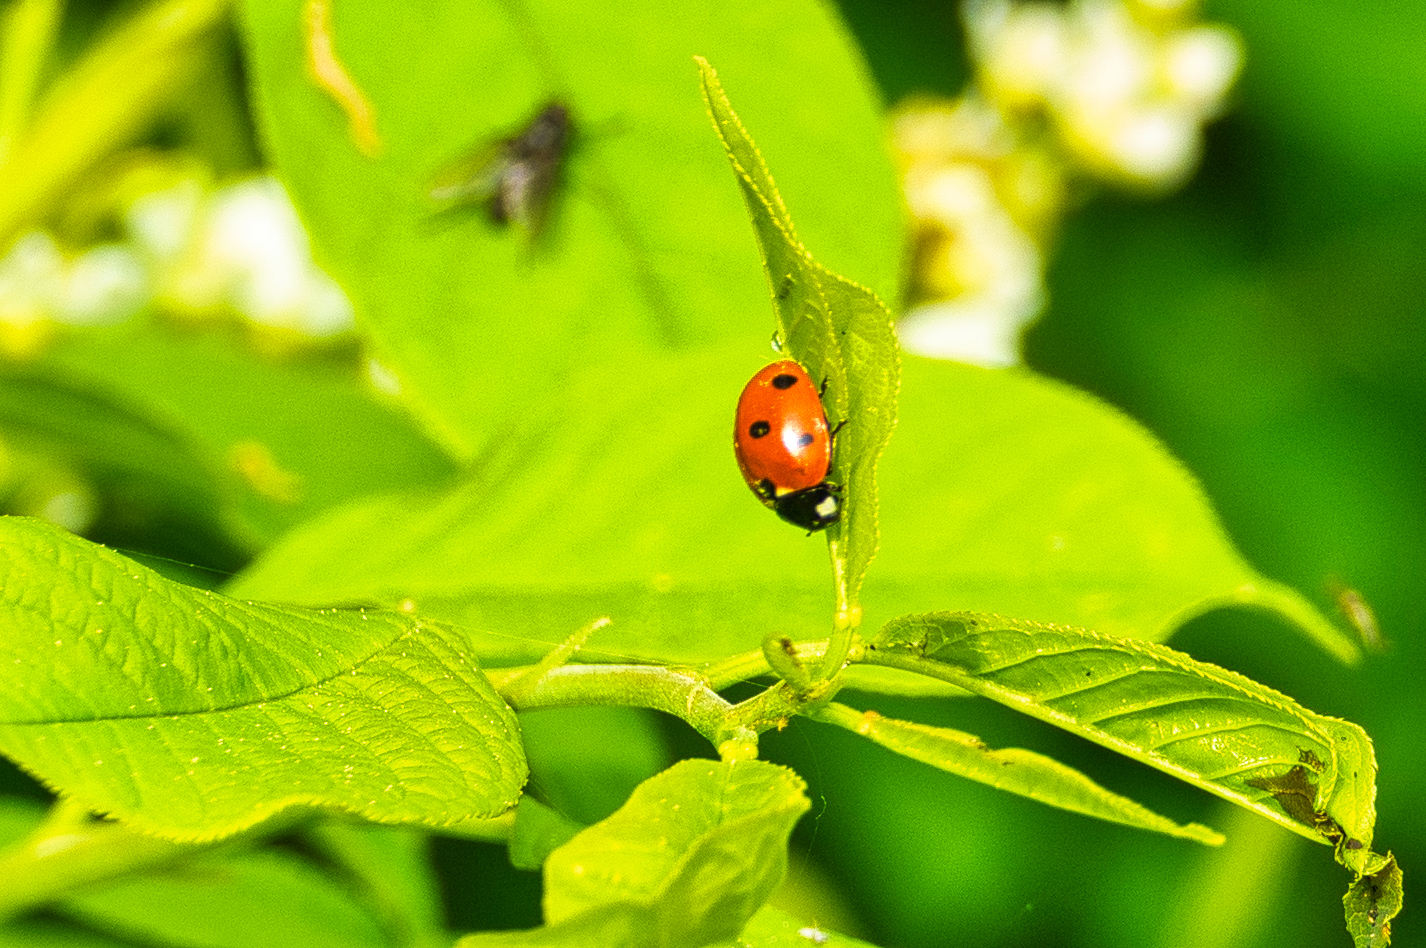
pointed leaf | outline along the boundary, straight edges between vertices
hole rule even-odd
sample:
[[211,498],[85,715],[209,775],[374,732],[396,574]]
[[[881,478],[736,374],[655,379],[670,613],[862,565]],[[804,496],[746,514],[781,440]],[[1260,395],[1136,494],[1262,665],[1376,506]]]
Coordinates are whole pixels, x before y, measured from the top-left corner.
[[488,664],[523,664],[537,660],[577,629],[606,614],[614,623],[593,633],[580,654],[696,663],[758,648],[762,628],[775,625],[803,638],[826,636],[828,579],[825,546],[783,525],[753,500],[739,475],[729,443],[733,406],[746,376],[736,349],[728,348],[649,362],[633,377],[617,366],[594,366],[556,413],[532,413],[466,483],[444,494],[385,497],[345,508],[296,530],[239,576],[229,591],[238,596],[310,603],[415,603],[421,614],[458,624],[470,634]]
[[896,424],[896,400],[900,376],[899,351],[888,311],[872,292],[831,272],[818,263],[798,239],[789,214],[757,147],[734,111],[715,72],[706,60],[699,59],[705,99],[740,185],[762,253],[775,304],[778,337],[784,350],[827,386],[822,397],[829,423],[838,430],[830,480],[844,488],[842,521],[829,529],[839,606],[859,613],[860,586],[879,542],[875,468]]
[[[385,497],[339,510],[295,530],[235,581],[233,595],[313,604],[414,601],[424,615],[456,623],[477,636],[480,653],[491,663],[531,663],[596,616],[614,619],[587,643],[588,653],[692,664],[758,648],[761,629],[776,628],[797,640],[825,637],[827,570],[820,543],[800,537],[753,502],[739,476],[728,445],[729,419],[745,376],[736,347],[649,362],[632,378],[616,366],[595,366],[551,417],[532,412],[468,482],[444,494]],[[908,359],[898,431],[877,471],[885,542],[864,594],[870,619],[956,607],[1099,627],[1115,635],[1162,639],[1203,610],[1236,604],[1275,610],[1345,660],[1356,654],[1350,640],[1295,592],[1256,573],[1234,549],[1197,482],[1147,432],[1091,396],[1031,375]]]
[[210,838],[232,833],[291,806],[329,807],[377,821],[444,824],[498,813],[513,805],[526,773],[514,717],[451,629],[399,613],[304,609],[239,601],[176,584],[125,558],[39,521],[4,517],[0,522],[0,704],[0,749],[41,779],[87,806],[155,834],[180,838]]
[[942,613],[904,617],[887,624],[866,650],[866,660],[937,677],[1071,731],[1255,811],[1308,838],[1336,846],[1338,861],[1358,871],[1368,862],[1373,831],[1376,765],[1369,740],[1357,725],[1309,712],[1287,697],[1249,679],[1153,643],[969,613]]
[[1041,754],[1018,748],[992,749],[972,735],[952,729],[887,718],[874,711],[859,712],[833,703],[817,714],[818,719],[842,726],[898,753],[946,771],[1059,808],[1118,823],[1216,846],[1224,841],[1223,835],[1199,824],[1180,825],[1151,811],[1133,800],[1107,790],[1078,771]]

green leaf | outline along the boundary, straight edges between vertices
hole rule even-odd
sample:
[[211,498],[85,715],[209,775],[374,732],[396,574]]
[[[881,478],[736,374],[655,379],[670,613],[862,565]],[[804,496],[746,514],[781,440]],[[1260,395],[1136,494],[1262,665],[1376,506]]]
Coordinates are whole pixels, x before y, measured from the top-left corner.
[[[651,362],[632,378],[616,366],[593,366],[557,412],[531,414],[479,468],[475,479],[443,494],[383,498],[339,509],[290,533],[231,586],[234,595],[305,603],[413,601],[422,614],[461,625],[490,665],[535,661],[592,618],[610,616],[613,625],[594,634],[580,654],[694,664],[758,648],[766,629],[804,640],[826,636],[827,569],[820,542],[800,538],[751,499],[733,463],[728,431],[738,392],[748,376],[736,347]],[[921,359],[907,359],[898,431],[877,471],[884,543],[864,593],[868,619],[879,624],[897,615],[958,607],[1099,628],[1112,634],[1161,639],[1204,610],[1235,604],[1269,608],[1290,618],[1340,657],[1356,655],[1352,642],[1294,592],[1255,573],[1232,547],[1197,483],[1145,430],[1090,396],[1027,373],[995,372]]]
[[0,926],[0,948],[132,948],[133,942],[89,931],[75,925],[51,918],[36,916]]
[[[330,45],[373,114],[381,149],[374,158],[363,155],[337,102],[308,77],[300,3],[241,4],[256,106],[268,149],[314,238],[318,256],[351,296],[384,364],[394,371],[413,407],[459,454],[476,456],[538,400],[563,401],[569,377],[591,363],[611,362],[633,375],[653,353],[766,337],[765,302],[738,201],[729,189],[697,99],[691,56],[710,55],[750,88],[742,107],[750,120],[769,125],[764,144],[806,235],[833,266],[852,268],[883,294],[895,295],[901,263],[899,198],[876,97],[851,39],[823,3],[795,0],[768,6],[651,0],[615,5],[574,5],[548,0],[517,3],[441,1],[399,8],[371,1],[330,4]],[[435,215],[428,200],[432,180],[452,163],[520,130],[552,99],[568,107],[575,129],[547,224],[535,241],[481,213]]]
[[775,304],[778,336],[784,350],[827,386],[822,396],[830,424],[838,430],[830,480],[844,487],[843,520],[827,530],[833,559],[839,613],[851,613],[850,626],[859,625],[861,584],[879,541],[875,468],[896,424],[896,400],[900,377],[899,351],[888,311],[872,292],[825,269],[799,242],[789,214],[755,143],[742,125],[710,64],[700,58],[704,95],[742,191],[762,253]]
[[37,801],[12,796],[0,796],[0,847],[5,847],[19,841],[31,832],[42,820],[45,812],[45,807]]
[[1403,903],[1402,873],[1392,856],[1388,854],[1377,869],[1362,876],[1354,881],[1344,899],[1348,931],[1353,938],[1355,948],[1382,948],[1390,944],[1390,922],[1401,910]]
[[763,628],[777,627],[802,638],[826,635],[828,584],[825,546],[790,529],[752,499],[737,470],[730,443],[734,404],[747,375],[736,347],[649,362],[633,377],[615,365],[592,366],[558,411],[531,413],[460,487],[442,494],[396,496],[355,504],[297,529],[237,578],[230,591],[237,596],[309,603],[413,601],[420,613],[461,625],[489,664],[522,664],[536,660],[579,628],[606,614],[614,623],[592,634],[580,655],[695,663],[759,648]]
[[772,906],[764,906],[753,917],[738,938],[732,941],[719,943],[719,948],[726,944],[730,948],[816,948],[820,945],[827,945],[833,948],[877,948],[871,943],[838,933],[825,931],[818,926],[797,920],[790,914]]
[[146,135],[180,89],[195,81],[226,21],[228,0],[155,0],[108,29],[42,96],[22,136],[13,149],[0,149],[0,174],[7,186],[0,194],[0,246],[8,247],[18,234],[56,214],[57,206],[77,189],[77,181],[118,148]]
[[647,913],[628,903],[617,903],[600,907],[557,923],[530,930],[485,932],[465,936],[456,942],[456,948],[585,948],[598,945],[602,948],[641,948],[654,945],[664,948],[661,943],[650,941]]
[[973,735],[951,729],[884,717],[874,711],[859,712],[842,705],[830,704],[816,715],[818,719],[844,727],[900,754],[957,775],[1072,812],[1211,845],[1219,845],[1225,840],[1221,834],[1198,824],[1180,825],[1147,809],[1131,799],[1109,791],[1080,772],[1043,755],[1018,748],[992,749]]
[[545,927],[536,931],[469,936],[458,944],[464,948],[486,948],[490,946],[599,944],[624,948],[667,948],[702,945],[736,936],[782,879],[787,868],[787,841],[795,821],[809,808],[804,782],[789,770],[760,761],[721,762],[688,759],[641,784],[617,813],[584,831],[551,854],[545,865]]
[[[209,493],[219,494],[204,514],[221,520],[231,536],[249,551],[262,548],[285,530],[327,508],[369,494],[416,487],[432,487],[450,480],[456,467],[393,406],[376,400],[352,369],[311,358],[268,359],[218,333],[174,333],[160,326],[140,324],[84,333],[65,340],[46,353],[36,370],[59,385],[73,385],[114,407],[108,410],[127,412],[166,433],[192,453],[185,466],[200,464],[210,480]],[[75,445],[112,443],[112,439],[70,439]],[[166,484],[149,474],[154,490]]]
[[432,863],[430,839],[422,832],[408,828],[323,819],[303,833],[303,839],[340,869],[338,876],[361,904],[377,915],[389,939],[402,946],[449,944],[450,938],[445,929],[439,879]]
[[84,805],[157,835],[183,839],[212,838],[236,832],[292,805],[338,809],[375,821],[440,825],[499,813],[513,805],[526,774],[514,713],[501,701],[459,638],[445,627],[400,613],[309,609],[244,602],[172,583],[136,563],[37,520],[0,518],[0,629],[0,749],[34,774]]
[[1235,673],[1193,659],[1161,645],[1073,629],[965,613],[946,613],[904,617],[889,623],[866,649],[865,660],[941,678],[1103,745],[1255,811],[1308,838],[1336,846],[1337,860],[1359,872],[1371,860],[1376,766],[1369,739],[1357,725],[1309,712],[1287,697]]
[[186,435],[109,397],[102,389],[28,368],[7,364],[0,367],[0,428],[8,444],[38,456],[51,458],[90,477],[99,494],[130,517],[162,511],[191,524],[210,524],[224,504],[230,483],[225,483],[222,470]]
[[248,948],[259,945],[275,948],[383,948],[400,944],[385,932],[369,906],[336,881],[291,856],[271,851],[255,851],[193,861],[165,871],[139,874],[66,898],[59,908],[63,915],[78,919],[90,927],[143,943],[203,946],[207,948]]
[[688,759],[639,785],[624,807],[554,852],[546,863],[544,908],[547,922],[554,923],[610,903],[629,902],[647,911],[653,944],[700,944],[736,934],[784,877],[787,864],[786,844],[793,825],[810,806],[803,781],[790,770],[760,761],[721,762]]
[[534,871],[541,869],[551,852],[563,845],[585,828],[583,824],[577,823],[526,793],[517,806],[513,831],[508,845],[511,864],[518,869]]
[[1299,593],[1256,572],[1235,549],[1198,482],[1161,443],[1126,415],[1083,392],[1028,372],[989,370],[908,356],[904,371],[898,431],[878,469],[883,538],[878,567],[865,592],[869,621],[941,608],[998,614],[1091,628],[1110,634],[1162,641],[1191,619],[1214,609],[1236,606],[1267,610],[1285,619],[1342,662],[1355,662],[1361,656],[1352,636],[1334,626]]

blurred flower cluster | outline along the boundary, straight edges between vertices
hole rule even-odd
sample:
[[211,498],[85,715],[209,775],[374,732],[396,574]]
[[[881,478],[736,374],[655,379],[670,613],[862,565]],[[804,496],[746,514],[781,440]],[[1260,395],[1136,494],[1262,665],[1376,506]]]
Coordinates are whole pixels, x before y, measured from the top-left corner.
[[[104,184],[85,190],[56,219],[56,230],[84,249],[71,251],[51,232],[36,229],[22,235],[0,259],[0,358],[21,378],[66,335],[155,318],[184,325],[211,324],[237,328],[249,344],[269,354],[291,354],[322,346],[347,357],[354,316],[345,294],[313,261],[308,238],[282,185],[271,176],[257,176],[214,187],[206,170],[188,161],[144,156],[117,168]],[[75,532],[85,532],[100,516],[142,504],[130,496],[117,503],[91,480],[84,457],[7,433],[0,441],[0,511],[44,517]],[[259,494],[285,503],[294,500],[298,489],[258,443],[236,444],[228,464]]]
[[892,137],[915,230],[911,307],[898,326],[902,342],[911,351],[990,366],[1018,364],[1020,333],[1045,306],[1044,263],[1059,223],[1088,184],[1099,183],[1155,195],[1170,191],[1190,177],[1201,155],[1203,125],[1218,113],[1243,61],[1241,41],[1230,28],[1198,22],[1193,0],[1072,0],[1068,3],[967,0],[963,12],[975,82],[958,100],[917,100],[903,104],[893,117]]
[[94,244],[77,253],[67,253],[51,234],[37,229],[21,237],[0,261],[0,354],[18,360],[38,355],[61,327],[116,323],[147,311],[186,322],[236,318],[266,347],[288,348],[338,337],[352,328],[352,308],[340,288],[313,263],[308,238],[281,183],[264,175],[213,188],[201,174],[186,174],[124,202],[118,215],[121,240]]

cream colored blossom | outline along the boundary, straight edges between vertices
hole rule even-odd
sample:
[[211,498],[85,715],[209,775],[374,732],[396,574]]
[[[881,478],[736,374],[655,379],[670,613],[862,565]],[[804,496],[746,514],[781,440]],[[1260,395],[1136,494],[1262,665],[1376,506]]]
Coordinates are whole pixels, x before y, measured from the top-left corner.
[[1242,44],[1226,27],[1198,24],[1193,0],[1072,0],[1067,4],[1002,0],[968,0],[964,8],[969,50],[977,82],[955,102],[912,101],[897,109],[891,135],[914,228],[911,307],[897,327],[907,350],[992,366],[1018,363],[1020,333],[1045,306],[1044,263],[1078,180],[1091,179],[1159,193],[1180,185],[1199,163],[1203,124],[1218,113],[1242,63]]
[[1242,46],[1235,33],[1226,27],[1185,24],[1186,4],[1119,2],[1115,0],[1076,0],[1065,6],[1036,2],[1015,4],[1005,0],[971,0],[965,7],[966,25],[982,91],[1008,113],[1041,110],[1072,158],[1093,175],[1162,191],[1179,185],[1194,170],[1200,153],[1202,124],[1217,113],[1242,64]]
[[150,257],[158,280],[160,298],[167,307],[191,314],[228,309],[257,324],[320,337],[348,331],[352,325],[351,307],[339,287],[313,263],[308,239],[282,185],[268,176],[236,183],[207,194],[190,181],[136,200],[128,215],[130,229]]

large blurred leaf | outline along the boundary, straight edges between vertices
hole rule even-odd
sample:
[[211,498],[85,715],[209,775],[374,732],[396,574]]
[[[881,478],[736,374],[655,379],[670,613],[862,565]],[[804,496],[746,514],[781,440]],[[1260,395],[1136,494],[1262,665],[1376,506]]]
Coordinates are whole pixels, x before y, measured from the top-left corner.
[[[587,651],[695,663],[757,648],[767,630],[804,638],[826,635],[832,590],[818,542],[798,536],[750,499],[733,463],[728,426],[746,369],[733,352],[703,356],[650,362],[636,377],[594,370],[555,417],[532,416],[479,471],[480,480],[438,498],[403,497],[353,506],[300,530],[236,581],[235,595],[312,603],[413,601],[422,612],[456,621],[479,636],[481,653],[527,662],[600,614],[615,620],[590,640]],[[1254,573],[1233,549],[1196,484],[1142,429],[1090,397],[1025,373],[1000,373],[922,360],[907,360],[899,434],[880,465],[884,546],[865,593],[873,622],[916,611],[955,607],[1093,627],[1114,634],[1160,639],[1203,610],[1236,603],[1275,608],[1344,658],[1354,654],[1349,641],[1291,591]]]
[[1253,810],[1314,841],[1335,844],[1339,861],[1360,873],[1377,859],[1370,852],[1375,819],[1376,765],[1370,741],[1358,725],[1309,712],[1286,697],[1240,675],[1193,659],[1160,645],[1079,630],[963,613],[903,617],[887,625],[867,649],[866,660],[936,676],[1066,729]]
[[767,513],[742,484],[731,450],[732,406],[751,366],[732,351],[651,361],[634,377],[612,366],[594,366],[556,413],[534,413],[478,468],[470,484],[433,498],[408,496],[355,505],[298,531],[236,580],[235,595],[311,603],[362,602],[396,603],[409,598],[422,613],[460,622],[490,658],[507,651],[512,662],[530,660],[601,614],[615,622],[595,633],[582,652],[700,661],[758,647],[765,625],[776,623],[794,634],[825,633],[832,609],[824,543],[801,535]]
[[445,824],[496,814],[513,805],[526,773],[514,718],[464,647],[448,629],[398,613],[300,609],[241,602],[170,582],[131,561],[39,521],[0,518],[0,629],[0,749],[43,780],[94,810],[120,817],[149,832],[185,840],[230,834],[291,806],[331,807],[377,821]]
[[[266,357],[215,332],[180,334],[156,325],[141,325],[78,334],[57,344],[32,371],[56,385],[82,386],[108,409],[69,415],[98,425],[114,412],[128,412],[183,444],[190,456],[170,462],[170,480],[188,467],[205,466],[210,478],[207,516],[218,520],[249,550],[259,549],[291,525],[337,503],[371,493],[440,482],[452,474],[455,466],[394,409],[364,391],[354,371],[310,357]],[[122,426],[99,439],[52,426],[52,438],[65,440],[70,451],[94,450],[96,445],[114,445],[103,463],[133,463],[146,456],[121,438]],[[166,485],[160,473],[145,473],[155,490]]]
[[[854,48],[825,5],[805,0],[746,5],[650,0],[614,5],[574,5],[543,0],[394,6],[375,2],[331,3],[329,41],[374,115],[380,156],[364,158],[337,104],[304,71],[301,4],[252,1],[243,6],[259,109],[270,152],[311,230],[322,259],[352,296],[383,357],[432,426],[461,451],[473,452],[533,401],[565,390],[568,373],[586,363],[615,360],[631,372],[650,351],[739,338],[758,348],[769,336],[767,299],[746,221],[698,99],[695,53],[717,62],[748,123],[767,132],[761,142],[807,243],[830,266],[894,298],[901,258],[899,203],[876,103]],[[463,156],[517,132],[553,97],[570,107],[576,133],[548,225],[533,246],[517,228],[503,228],[479,213],[434,215],[427,195],[433,177]]]
[[0,430],[8,446],[56,461],[88,477],[101,496],[122,507],[125,517],[152,518],[161,511],[194,524],[222,520],[221,512],[232,485],[225,482],[220,466],[192,441],[191,432],[180,432],[113,399],[104,391],[28,367],[0,364]]
[[1024,372],[988,370],[907,359],[899,431],[882,462],[880,479],[884,528],[881,559],[867,591],[867,610],[884,620],[932,601],[953,608],[1090,627],[1109,634],[1163,640],[1187,620],[1215,608],[1238,605],[1275,611],[1344,662],[1359,657],[1351,636],[1333,626],[1296,591],[1257,573],[1236,550],[1197,481],[1155,439],[1125,415],[1082,392]]
[[390,932],[384,931],[372,907],[343,885],[290,855],[259,851],[205,859],[165,870],[135,875],[64,899],[59,911],[94,928],[144,943],[227,948],[384,948],[401,944]]

